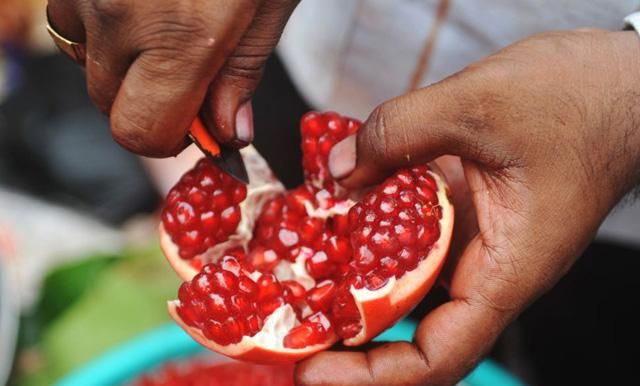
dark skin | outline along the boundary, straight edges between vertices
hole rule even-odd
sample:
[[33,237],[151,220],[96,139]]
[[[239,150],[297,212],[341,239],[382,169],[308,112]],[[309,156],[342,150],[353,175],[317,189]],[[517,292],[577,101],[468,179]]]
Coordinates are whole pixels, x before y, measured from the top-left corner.
[[[444,278],[451,300],[432,311],[420,323],[413,343],[390,343],[366,351],[322,352],[299,364],[296,373],[297,385],[451,385],[467,374],[488,351],[504,328],[538,297],[554,285],[574,263],[613,206],[640,181],[640,40],[635,33],[582,30],[538,35],[519,42],[438,83],[384,103],[374,111],[356,136],[345,140],[331,151],[330,169],[343,185],[355,189],[375,184],[400,167],[437,160],[449,178],[456,207],[456,227],[451,254]],[[50,0],[52,22],[63,36],[80,41],[86,37],[88,47],[87,74],[91,96],[101,109],[110,114],[115,139],[129,149],[143,155],[166,156],[181,151],[190,122],[198,112],[206,118],[213,134],[223,142],[240,145],[234,132],[234,119],[239,106],[249,99],[267,58],[296,2],[280,1],[246,1],[228,2],[209,0],[186,2],[175,0],[142,1]]]

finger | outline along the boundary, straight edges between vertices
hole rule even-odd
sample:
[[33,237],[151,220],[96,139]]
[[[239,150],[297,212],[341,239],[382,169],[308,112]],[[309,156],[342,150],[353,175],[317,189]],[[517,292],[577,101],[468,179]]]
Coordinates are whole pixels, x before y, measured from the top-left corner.
[[85,2],[82,13],[87,32],[86,41],[87,54],[85,66],[88,93],[97,108],[106,115],[110,115],[111,109],[123,81],[137,51],[134,40],[127,37],[130,32],[128,25],[134,18],[136,10],[131,2],[106,2]]
[[155,157],[173,156],[184,147],[186,135],[203,102],[208,86],[232,49],[238,42],[253,16],[254,4],[250,0],[249,1],[221,2],[211,14],[198,15],[190,11],[183,15],[179,12],[168,15],[161,10],[156,10],[153,2],[134,2],[135,12],[155,20],[131,19],[142,25],[129,24],[132,44],[140,49],[139,54],[130,66],[114,101],[110,114],[113,137],[124,147],[138,154]]
[[277,43],[289,17],[297,5],[297,0],[265,1],[258,11],[250,26],[245,33],[232,54],[221,69],[208,91],[202,111],[202,115],[207,126],[218,141],[229,145],[241,147],[251,142],[253,138],[253,119],[250,99],[254,92],[262,76],[265,63],[273,51]]
[[72,41],[80,43],[85,42],[85,30],[79,13],[76,7],[76,0],[48,0],[47,7],[48,20],[52,27],[62,36]]
[[398,168],[427,162],[445,154],[455,155],[474,160],[485,161],[484,154],[501,154],[498,143],[488,140],[485,134],[490,128],[490,116],[486,111],[486,92],[469,91],[486,89],[484,81],[478,77],[460,75],[443,82],[388,101],[376,108],[362,126],[356,136],[349,137],[338,144],[331,150],[329,165],[332,174],[342,185],[352,188],[366,186],[380,181]]

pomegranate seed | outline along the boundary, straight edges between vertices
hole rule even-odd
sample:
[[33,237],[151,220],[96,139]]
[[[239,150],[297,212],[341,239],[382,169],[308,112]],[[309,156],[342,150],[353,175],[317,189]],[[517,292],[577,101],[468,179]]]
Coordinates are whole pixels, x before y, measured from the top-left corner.
[[362,328],[359,320],[354,320],[347,323],[341,324],[337,326],[337,332],[343,339],[347,339],[355,336],[359,333]]
[[201,321],[207,319],[207,311],[206,306],[203,300],[199,299],[193,299],[190,303],[190,307],[194,314],[194,316],[197,321]]
[[229,310],[225,302],[224,297],[216,293],[212,293],[208,295],[207,303],[206,301],[207,314],[217,321],[222,321],[229,316]]
[[305,217],[302,221],[300,228],[300,237],[303,243],[308,245],[314,242],[318,237],[320,235],[322,226],[323,226],[322,221],[316,218],[309,217]]
[[232,200],[233,204],[240,204],[245,199],[247,194],[247,190],[245,186],[243,185],[237,185],[233,190],[232,196]]
[[438,199],[435,191],[427,187],[417,187],[416,190],[418,193],[425,201],[426,202],[431,205],[435,205],[438,203]]
[[354,257],[354,261],[357,266],[363,269],[366,269],[374,267],[376,262],[374,253],[370,249],[367,245],[362,245],[357,249]]
[[179,225],[172,213],[168,211],[164,211],[162,214],[162,221],[165,228],[167,232],[172,233],[174,233],[178,231],[179,227]]
[[181,302],[188,303],[191,301],[192,297],[192,293],[189,282],[183,282],[179,288],[178,293],[178,298]]
[[193,231],[188,231],[182,234],[181,238],[179,239],[179,243],[187,250],[195,250],[203,243],[203,238],[200,232],[196,230],[191,230]]
[[192,280],[191,289],[203,296],[205,296],[213,290],[213,286],[209,278],[205,273],[201,272],[196,275]]
[[381,226],[373,233],[370,240],[370,244],[372,249],[378,256],[383,255],[391,254],[395,254],[399,248],[399,244],[397,238],[394,237],[390,228]]
[[395,177],[400,183],[402,187],[414,189],[414,182],[413,178],[410,173],[406,170],[403,170],[399,172],[395,173]]
[[380,273],[382,277],[389,278],[395,276],[400,272],[400,267],[399,262],[387,256],[384,256],[380,261],[380,266],[381,268]]
[[262,320],[255,315],[249,315],[246,320],[247,330],[249,331],[249,335],[254,335],[259,332],[262,328]]
[[225,332],[223,326],[220,322],[213,320],[209,320],[205,323],[205,327],[203,330],[204,335],[209,339],[214,341],[220,344],[225,345],[230,343],[229,336],[226,331]]
[[258,300],[262,300],[274,298],[282,295],[283,291],[282,288],[273,274],[265,274],[260,277],[257,283],[259,290]]
[[227,340],[231,343],[237,343],[241,341],[243,335],[242,326],[240,322],[233,318],[228,318],[223,324],[222,328],[227,336]]
[[307,137],[303,139],[302,147],[303,153],[308,154],[316,154],[318,151],[318,142],[316,138],[312,137]]
[[323,328],[319,323],[305,322],[291,329],[285,337],[283,341],[284,346],[288,348],[302,348],[311,345],[321,343],[326,339],[326,333]]
[[326,247],[326,252],[330,260],[337,263],[344,263],[349,261],[352,255],[352,251],[351,246],[349,242],[346,238],[342,238],[335,236],[329,237]]
[[414,270],[417,265],[418,261],[417,255],[414,249],[406,247],[399,252],[398,257],[398,261],[404,269],[406,271]]
[[329,308],[334,297],[336,289],[336,284],[331,280],[326,280],[319,283],[315,287],[308,291],[306,298],[307,299],[307,303],[312,310],[326,312]]
[[233,295],[230,299],[231,306],[231,310],[234,314],[236,316],[246,317],[253,309],[251,305],[249,300],[244,296],[240,294],[236,295]]
[[205,192],[194,186],[189,190],[188,195],[188,199],[193,206],[198,207],[203,205],[206,201],[206,199]]
[[200,214],[200,221],[202,225],[203,230],[207,233],[211,234],[217,231],[219,227],[220,221],[213,211],[208,211]]
[[240,221],[240,209],[237,207],[229,207],[221,212],[221,226],[224,231],[228,233],[234,232],[238,225]]
[[322,118],[321,114],[315,112],[311,112],[304,115],[301,121],[301,128],[302,134],[306,136],[317,137],[321,135],[325,130],[323,126]]
[[246,294],[251,297],[255,297],[258,293],[258,285],[249,278],[245,276],[243,276],[239,278],[238,287],[241,292],[242,293]]
[[331,227],[335,234],[342,236],[346,236],[350,231],[349,223],[349,219],[348,215],[337,215],[332,218],[332,227]]
[[318,143],[319,151],[320,154],[325,157],[329,155],[331,149],[336,142],[337,142],[333,136],[329,134],[324,134],[320,139]]
[[429,246],[433,244],[439,238],[440,234],[438,223],[437,225],[432,227],[419,225],[417,228],[418,232],[418,239],[417,244],[419,248],[424,248]]
[[324,114],[328,116],[327,125],[328,133],[329,133],[336,138],[341,138],[347,134],[347,127],[344,120],[337,114],[328,115],[330,114]]
[[186,228],[192,228],[195,224],[195,213],[193,207],[187,202],[179,202],[176,207],[175,212],[176,218],[181,227]]
[[382,213],[387,214],[393,214],[397,206],[396,200],[395,197],[391,197],[387,196],[389,197],[385,197],[380,201],[379,205],[379,209]]
[[305,261],[306,268],[308,272],[313,278],[318,279],[330,276],[334,269],[334,264],[331,263],[327,255],[324,251],[319,251]]
[[285,304],[284,299],[280,297],[271,298],[263,301],[259,304],[260,310],[260,314],[264,319],[268,316],[281,306]]
[[196,319],[197,319],[193,311],[189,308],[181,305],[176,308],[178,314],[183,321],[188,325],[193,327],[197,326]]
[[367,288],[371,290],[376,290],[381,288],[386,284],[388,280],[380,275],[378,274],[370,273],[365,279]]
[[299,238],[298,233],[292,230],[286,229],[281,229],[278,234],[278,239],[283,246],[287,248],[298,244]]
[[231,272],[222,270],[223,271],[218,271],[213,274],[212,280],[215,286],[221,290],[230,293],[236,291],[238,287],[238,280],[236,276]]
[[412,246],[416,243],[418,238],[417,233],[417,229],[415,225],[411,223],[398,223],[393,228],[394,237],[399,241],[399,243],[405,246]]
[[224,256],[222,260],[221,261],[220,265],[223,270],[228,271],[232,273],[236,276],[239,276],[241,268],[240,264],[236,258],[232,256]]
[[360,128],[361,124],[359,121],[353,119],[349,119],[347,118],[348,123],[347,127],[348,127],[348,135],[356,133],[359,128]]
[[306,291],[304,287],[302,285],[295,281],[292,280],[282,281],[282,285],[286,286],[289,290],[293,301],[300,301],[304,299],[305,297]]

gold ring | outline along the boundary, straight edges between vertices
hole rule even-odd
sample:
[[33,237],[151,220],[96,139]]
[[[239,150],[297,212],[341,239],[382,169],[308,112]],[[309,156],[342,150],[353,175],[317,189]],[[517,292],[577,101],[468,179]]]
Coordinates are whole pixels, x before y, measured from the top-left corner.
[[85,64],[86,56],[86,48],[84,44],[75,42],[61,36],[53,27],[52,28],[47,8],[46,16],[47,14],[47,23],[46,28],[59,50],[68,57],[76,63],[82,66],[86,65]]

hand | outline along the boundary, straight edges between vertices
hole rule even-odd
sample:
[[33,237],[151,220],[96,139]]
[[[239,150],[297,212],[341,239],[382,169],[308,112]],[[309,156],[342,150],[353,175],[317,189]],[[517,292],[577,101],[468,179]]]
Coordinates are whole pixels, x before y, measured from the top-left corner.
[[261,76],[264,64],[277,42],[289,16],[297,4],[297,0],[156,0],[152,1],[92,0],[49,0],[48,9],[51,24],[57,32],[69,40],[87,43],[86,71],[89,94],[99,109],[110,116],[112,131],[115,140],[131,151],[148,156],[173,156],[184,148],[186,135],[195,116],[199,113],[214,136],[222,143],[239,147],[249,143],[254,135],[250,99]]
[[500,333],[522,310],[559,280],[587,245],[609,211],[640,178],[640,82],[637,75],[640,68],[640,40],[633,32],[584,31],[544,34],[520,42],[438,83],[378,106],[357,134],[335,146],[330,156],[330,169],[343,185],[354,188],[378,182],[399,167],[427,162],[446,154],[458,156],[444,165],[451,181],[457,212],[455,240],[444,277],[451,299],[426,316],[419,325],[413,343],[391,343],[363,352],[323,352],[301,363],[295,372],[298,385],[450,385],[465,376],[489,350]]

